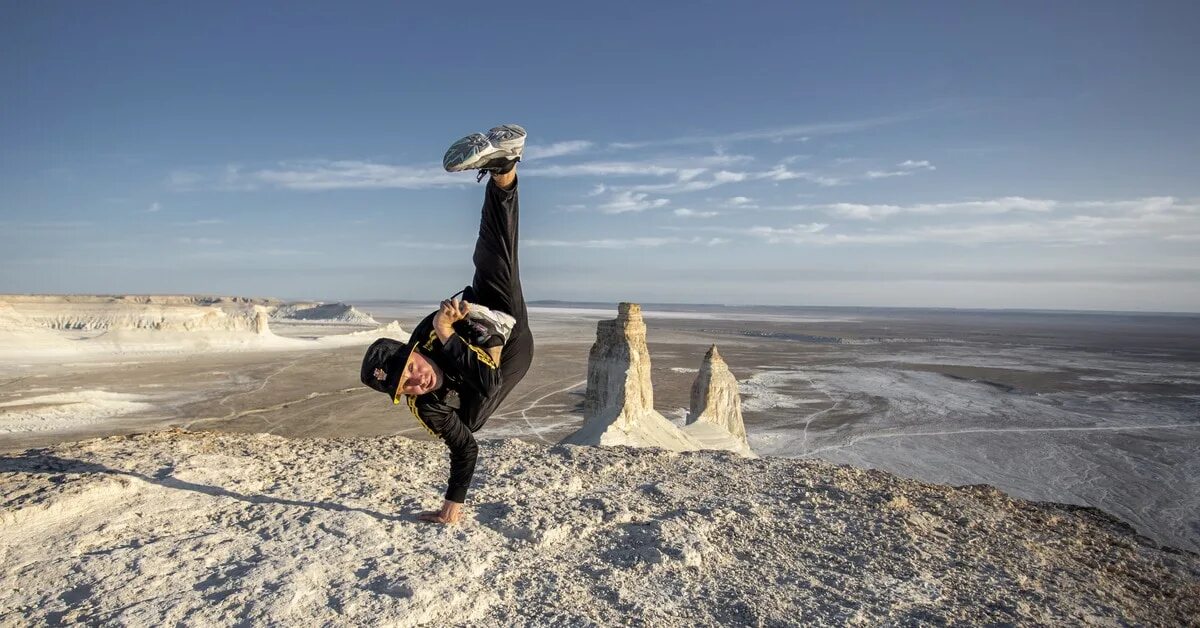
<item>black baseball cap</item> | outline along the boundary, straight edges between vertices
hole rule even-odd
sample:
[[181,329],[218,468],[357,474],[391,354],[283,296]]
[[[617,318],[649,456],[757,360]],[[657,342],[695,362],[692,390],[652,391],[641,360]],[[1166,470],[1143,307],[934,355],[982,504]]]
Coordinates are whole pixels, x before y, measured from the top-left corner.
[[[400,402],[400,394],[401,379],[407,366],[414,348],[413,345],[388,338],[380,338],[369,346],[363,358],[360,376],[361,381],[367,386],[388,395],[396,405]],[[378,380],[373,373],[377,368],[383,370],[387,375],[386,379]]]

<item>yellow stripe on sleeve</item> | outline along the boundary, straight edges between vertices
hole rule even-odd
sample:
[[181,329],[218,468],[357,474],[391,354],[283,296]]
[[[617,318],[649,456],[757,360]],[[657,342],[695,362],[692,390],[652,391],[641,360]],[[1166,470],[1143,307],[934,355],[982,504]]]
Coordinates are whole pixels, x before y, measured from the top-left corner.
[[478,355],[479,359],[491,369],[496,370],[497,366],[488,353],[482,349],[463,340],[464,344],[470,349]]
[[407,396],[409,408],[413,415],[426,430],[430,434],[436,437],[437,435],[423,420],[420,416],[416,404],[416,399],[412,396]]

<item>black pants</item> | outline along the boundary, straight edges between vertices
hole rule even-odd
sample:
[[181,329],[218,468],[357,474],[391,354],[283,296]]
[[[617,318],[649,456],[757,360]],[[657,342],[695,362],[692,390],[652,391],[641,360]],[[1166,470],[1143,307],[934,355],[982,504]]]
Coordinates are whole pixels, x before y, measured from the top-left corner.
[[520,280],[518,246],[519,236],[519,199],[516,181],[509,190],[501,189],[490,179],[486,187],[478,238],[473,256],[475,271],[472,283],[472,293],[467,300],[510,314],[516,319],[514,330],[502,350],[500,367],[502,382],[499,392],[488,400],[488,406],[479,415],[479,425],[467,426],[473,431],[477,430],[525,375],[531,365],[534,353],[534,341],[528,325],[528,315]]

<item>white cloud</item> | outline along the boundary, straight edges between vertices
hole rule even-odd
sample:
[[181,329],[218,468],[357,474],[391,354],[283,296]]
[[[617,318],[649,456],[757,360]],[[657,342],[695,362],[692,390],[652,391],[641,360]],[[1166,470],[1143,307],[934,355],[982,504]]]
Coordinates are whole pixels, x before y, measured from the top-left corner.
[[717,216],[719,213],[715,211],[698,211],[686,208],[674,209],[674,215],[682,217],[689,217],[704,218]]
[[694,236],[692,237],[647,237],[625,238],[610,238],[575,240],[528,240],[523,243],[525,246],[563,248],[619,249],[632,248],[654,248],[672,245],[689,245],[718,246],[729,242],[728,238],[718,237],[706,237]]
[[191,246],[217,246],[222,244],[223,240],[211,238],[202,238],[180,237],[176,239],[178,243]]
[[463,243],[450,243],[432,242],[416,240],[394,240],[381,243],[385,246],[411,249],[434,250],[461,250],[473,248],[473,244]]
[[713,173],[707,178],[698,178],[699,173],[686,173],[688,177],[679,179],[674,182],[658,184],[645,184],[628,186],[624,189],[640,192],[648,192],[664,194],[671,194],[693,192],[706,190],[723,185],[744,181],[750,176],[745,173],[721,170]]
[[868,179],[875,179],[908,176],[914,173],[910,170],[903,170],[901,171],[868,171],[864,176]]
[[801,180],[816,184],[822,187],[832,187],[841,185],[845,183],[844,179],[832,176],[816,174],[811,172],[803,171],[794,171],[790,170],[783,164],[779,164],[770,170],[756,175],[755,178],[776,181]]
[[533,174],[553,176],[574,176],[587,174],[593,176],[638,176],[674,177],[673,181],[662,183],[648,183],[632,185],[613,185],[605,183],[595,184],[587,196],[598,196],[605,193],[670,194],[702,191],[719,186],[744,181],[749,177],[746,173],[723,170],[718,170],[710,174],[706,167],[680,167],[656,165],[645,162],[598,162],[594,163],[547,167],[536,170]]
[[[857,220],[877,220],[901,214],[939,216],[937,223],[926,225],[908,225],[887,230],[878,228],[864,230],[814,229],[809,225],[790,227],[754,227],[750,233],[767,241],[822,244],[879,244],[934,243],[965,245],[1033,243],[1054,246],[1092,245],[1121,240],[1177,241],[1182,242],[1200,240],[1200,204],[1167,197],[1151,197],[1128,201],[1092,201],[1078,202],[1006,197],[993,200],[909,205],[868,205],[843,203],[825,206],[831,215]],[[990,217],[989,222],[974,222],[981,217]],[[1020,218],[1014,221],[1002,220],[1009,217]]]
[[[819,173],[811,171],[795,171],[788,168],[789,160],[785,160],[770,170],[760,173],[754,177],[779,182],[793,180],[801,180],[816,184],[823,187],[833,187],[847,184],[856,180],[868,180],[908,176],[923,171],[931,171],[936,169],[929,161],[921,161],[907,160],[897,165],[898,170],[871,170],[861,175]],[[861,160],[853,158],[837,158],[832,162],[835,167]]]
[[627,161],[603,161],[601,162],[589,162],[576,164],[530,167],[523,170],[522,174],[530,176],[564,177],[587,176],[591,177],[610,176],[667,176],[678,175],[681,169],[659,165],[649,162]]
[[762,238],[770,242],[795,241],[824,231],[829,225],[825,223],[809,223],[783,227],[755,226],[748,229],[748,233]]
[[607,202],[600,204],[596,208],[603,213],[615,214],[619,213],[638,212],[663,207],[669,204],[669,200],[664,198],[652,199],[648,193],[622,190],[614,193]]
[[1086,201],[1070,203],[1071,206],[1086,209],[1113,210],[1136,214],[1169,213],[1195,213],[1200,212],[1200,204],[1183,202],[1174,197],[1166,196],[1148,197],[1139,199],[1120,201]]
[[854,219],[877,220],[902,212],[903,208],[893,205],[876,204],[872,205],[845,203],[836,203],[827,206],[830,213],[843,217]]
[[898,177],[909,176],[921,171],[932,171],[937,169],[927,160],[913,160],[909,159],[896,165],[899,170],[893,170],[885,171],[875,170],[869,171],[864,175],[866,179],[876,179]]
[[394,165],[355,160],[318,160],[285,161],[267,168],[249,169],[237,164],[230,164],[218,170],[199,171],[195,170],[178,170],[170,173],[167,184],[172,189],[182,191],[209,189],[231,191],[256,189],[264,185],[278,188],[301,191],[317,191],[347,189],[423,189],[467,184],[474,181],[465,173],[448,173],[438,167]]
[[153,201],[150,205],[146,211],[150,213],[158,212],[161,208],[161,204],[157,201]]
[[[218,190],[253,190],[264,186],[301,191],[316,191],[346,189],[424,189],[464,185],[473,182],[466,173],[447,173],[439,167],[385,164],[361,160],[315,160],[284,161],[269,167],[251,168],[232,163],[219,169],[175,170],[168,175],[167,186],[175,191]],[[573,164],[524,166],[521,173],[526,176],[563,177],[590,177],[625,176],[673,177],[676,182],[663,189],[705,189],[737,180],[738,174],[720,170],[706,181],[699,178],[711,168],[754,160],[749,155],[716,154],[635,161],[597,161]],[[584,139],[530,148],[533,157],[542,159],[579,153],[594,145]]]
[[664,238],[646,237],[619,239],[560,240],[542,240],[534,239],[524,241],[522,245],[536,247],[591,248],[612,249],[658,247],[671,244],[677,244],[686,241],[679,238],[671,237]]
[[259,170],[244,174],[244,178],[283,188],[297,190],[370,189],[422,189],[466,184],[472,181],[465,173],[448,173],[440,168],[401,166],[351,160],[311,160],[299,162],[285,162],[276,168]]
[[899,214],[943,215],[952,214],[976,215],[983,214],[1000,214],[1014,212],[1050,212],[1060,205],[1054,200],[1032,199],[1021,197],[1004,197],[990,200],[941,203],[932,203],[905,205],[841,203],[812,206],[801,206],[796,209],[823,209],[832,215],[859,220],[878,220]]
[[753,157],[746,155],[733,155],[722,153],[681,157],[668,157],[638,160],[605,160],[545,166],[531,165],[523,167],[522,174],[528,176],[565,177],[645,176],[654,177],[672,177],[680,181],[688,181],[713,168],[723,168],[731,165],[753,161]]
[[785,142],[797,142],[804,143],[809,141],[813,138],[806,136],[797,137],[791,136],[779,136],[777,137],[769,138],[769,141],[774,144],[781,144]]
[[913,118],[913,115],[897,115],[837,122],[810,124],[736,132],[684,136],[669,139],[635,142],[621,142],[609,144],[612,148],[623,149],[717,143],[724,144],[747,141],[762,140],[777,142],[792,138],[805,142],[815,136],[849,133],[901,122]]
[[802,178],[802,173],[788,170],[785,165],[781,164],[768,171],[760,174],[760,178],[765,178],[777,181],[782,181]]
[[593,146],[593,142],[584,140],[574,140],[554,143],[546,145],[529,145],[524,148],[523,159],[546,159],[579,153],[587,150]]

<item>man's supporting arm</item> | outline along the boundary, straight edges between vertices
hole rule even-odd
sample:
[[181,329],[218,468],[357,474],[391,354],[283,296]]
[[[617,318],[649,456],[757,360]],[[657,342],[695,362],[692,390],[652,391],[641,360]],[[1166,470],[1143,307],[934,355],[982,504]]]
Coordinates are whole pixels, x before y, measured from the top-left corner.
[[422,513],[419,518],[424,521],[440,523],[456,523],[460,516],[462,504],[465,500],[476,465],[478,456],[478,447],[473,435],[454,413],[445,417],[438,429],[438,435],[446,444],[450,451],[450,473],[442,507],[440,511]]

